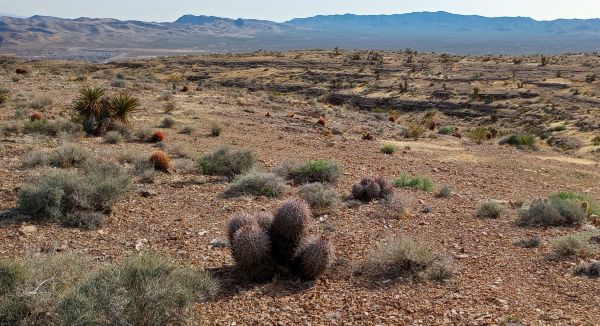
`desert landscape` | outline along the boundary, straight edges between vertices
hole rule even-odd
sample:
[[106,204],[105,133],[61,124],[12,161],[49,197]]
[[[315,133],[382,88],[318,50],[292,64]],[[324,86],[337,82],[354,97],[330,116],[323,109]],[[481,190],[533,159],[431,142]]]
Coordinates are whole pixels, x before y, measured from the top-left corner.
[[335,49],[323,50],[192,55],[120,60],[103,64],[78,61],[27,60],[7,55],[0,62],[0,325],[597,325],[599,320],[600,228],[600,57],[596,54],[472,56],[403,51],[352,51]]

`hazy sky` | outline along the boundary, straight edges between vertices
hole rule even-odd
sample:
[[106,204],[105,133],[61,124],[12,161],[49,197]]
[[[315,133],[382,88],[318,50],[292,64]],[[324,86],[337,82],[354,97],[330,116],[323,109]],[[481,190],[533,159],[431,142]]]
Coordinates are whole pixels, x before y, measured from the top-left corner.
[[133,19],[151,21],[172,21],[184,14],[207,15],[235,18],[253,18],[283,21],[296,17],[305,17],[321,14],[341,14],[345,13],[366,14],[382,14],[403,13],[417,11],[445,11],[464,14],[477,14],[487,16],[527,16],[539,19],[572,18],[600,18],[600,0],[426,0],[296,0],[292,1],[282,0],[100,0],[0,0],[0,13],[14,14],[23,16],[46,15],[68,18],[89,17],[108,17],[122,19]]

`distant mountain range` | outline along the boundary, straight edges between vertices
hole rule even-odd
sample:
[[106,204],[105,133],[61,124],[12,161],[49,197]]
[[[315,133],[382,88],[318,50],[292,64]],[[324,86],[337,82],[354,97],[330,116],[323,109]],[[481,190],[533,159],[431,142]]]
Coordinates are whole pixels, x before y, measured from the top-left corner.
[[523,17],[507,17],[493,18],[469,15],[460,15],[443,12],[421,12],[393,15],[335,15],[293,19],[282,23],[263,20],[223,18],[219,17],[186,15],[173,22],[150,22],[84,18],[72,19],[38,16],[28,18],[0,17],[0,53],[29,54],[79,50],[101,50],[122,52],[135,51],[141,53],[152,50],[176,51],[180,53],[193,52],[249,52],[259,50],[286,50],[324,48],[367,49],[393,50],[411,48],[422,51],[431,51],[464,54],[482,54],[495,53],[508,54],[585,52],[600,51],[600,19],[562,19],[550,21],[540,21]]

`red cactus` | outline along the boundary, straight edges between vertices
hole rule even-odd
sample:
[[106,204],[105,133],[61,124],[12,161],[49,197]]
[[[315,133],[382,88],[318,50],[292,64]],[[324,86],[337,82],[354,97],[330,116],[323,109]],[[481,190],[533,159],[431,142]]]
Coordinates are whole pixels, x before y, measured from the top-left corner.
[[171,165],[171,160],[169,156],[164,152],[159,150],[159,151],[154,152],[150,157],[150,161],[153,165],[156,170],[159,170],[167,173]]
[[154,142],[160,142],[164,140],[165,136],[165,134],[164,133],[160,131],[156,131],[152,136],[151,141]]
[[36,121],[44,119],[43,118],[43,113],[39,112],[35,111],[37,112],[33,112],[30,116],[30,120],[32,121]]

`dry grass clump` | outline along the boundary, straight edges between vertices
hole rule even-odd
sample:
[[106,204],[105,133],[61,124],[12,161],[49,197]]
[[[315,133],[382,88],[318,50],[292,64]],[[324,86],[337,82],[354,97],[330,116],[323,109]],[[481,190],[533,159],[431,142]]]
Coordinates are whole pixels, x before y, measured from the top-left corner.
[[321,276],[330,264],[332,251],[329,241],[324,237],[307,240],[307,231],[311,216],[309,206],[303,200],[292,200],[283,204],[272,217],[268,215],[253,216],[248,214],[237,214],[230,219],[227,232],[230,239],[232,255],[236,263],[236,267],[243,277],[252,280],[264,280],[272,278],[277,271],[288,272],[306,279],[315,279]]
[[534,201],[528,209],[522,210],[520,211],[516,224],[520,226],[538,227],[553,226],[573,226],[580,225],[587,220],[587,216],[582,206],[578,202],[568,199],[552,198],[548,200],[540,200]]
[[231,178],[249,171],[255,166],[256,162],[254,154],[248,150],[231,151],[228,147],[224,146],[217,149],[210,153],[201,156],[198,160],[198,166],[199,170],[202,174],[223,176]]
[[502,145],[506,144],[509,145],[514,146],[521,149],[529,149],[533,150],[537,149],[536,140],[535,136],[530,133],[522,133],[518,134],[512,134],[505,136],[499,140],[499,144]]
[[441,187],[436,194],[436,197],[441,198],[447,198],[451,196],[453,192],[453,191],[452,187],[448,185],[445,185]]
[[215,137],[219,137],[221,135],[222,131],[222,127],[218,124],[215,123],[211,125],[211,127],[210,132],[211,136]]
[[236,178],[225,193],[225,197],[234,197],[246,195],[273,197],[279,197],[284,193],[287,187],[283,179],[272,173],[266,173],[258,171],[251,171]]
[[479,218],[498,219],[501,215],[503,211],[503,207],[499,203],[492,201],[488,201],[480,204],[477,208],[475,212],[475,216]]
[[334,212],[337,208],[337,206],[341,201],[341,197],[335,188],[330,185],[321,183],[310,183],[300,187],[298,191],[301,198],[305,200],[316,213],[320,215]]
[[401,219],[406,217],[410,215],[413,202],[411,198],[398,194],[394,193],[387,196],[380,201],[376,212],[376,216],[380,218],[387,219]]
[[28,134],[41,134],[51,136],[57,136],[61,134],[66,134],[73,135],[82,131],[82,125],[65,119],[60,119],[52,121],[45,120],[41,120],[37,120],[29,121],[24,125],[24,132]]
[[122,142],[123,140],[123,136],[120,132],[116,131],[110,131],[106,133],[103,138],[105,143],[110,144],[118,144]]
[[373,251],[369,255],[363,267],[363,272],[368,276],[372,278],[379,279],[383,278],[387,279],[404,278],[426,278],[441,281],[451,277],[453,273],[452,268],[449,261],[436,254],[428,247],[406,236],[399,236],[386,241]]
[[557,239],[552,243],[552,250],[554,255],[558,258],[573,258],[577,257],[582,258],[590,257],[596,253],[597,249],[589,243],[589,240],[592,235],[589,233],[580,233],[580,234],[564,236]]
[[160,126],[162,128],[171,128],[175,126],[176,122],[176,120],[172,117],[166,117],[161,121]]
[[[18,200],[18,206],[20,211],[34,219],[49,219],[72,225],[77,224],[87,228],[93,228],[98,225],[90,225],[85,221],[91,221],[95,224],[98,219],[80,213],[110,213],[113,205],[127,190],[129,186],[129,178],[119,167],[103,163],[88,163],[82,172],[68,171],[51,171],[31,181],[22,188]],[[79,217],[85,217],[79,222],[73,222]]]
[[15,261],[0,261],[0,324],[5,325],[152,325],[179,324],[185,323],[187,308],[193,303],[213,297],[219,289],[219,283],[207,273],[182,266],[167,259],[153,254],[145,254],[98,268],[96,263],[87,257],[69,254],[39,255]]

